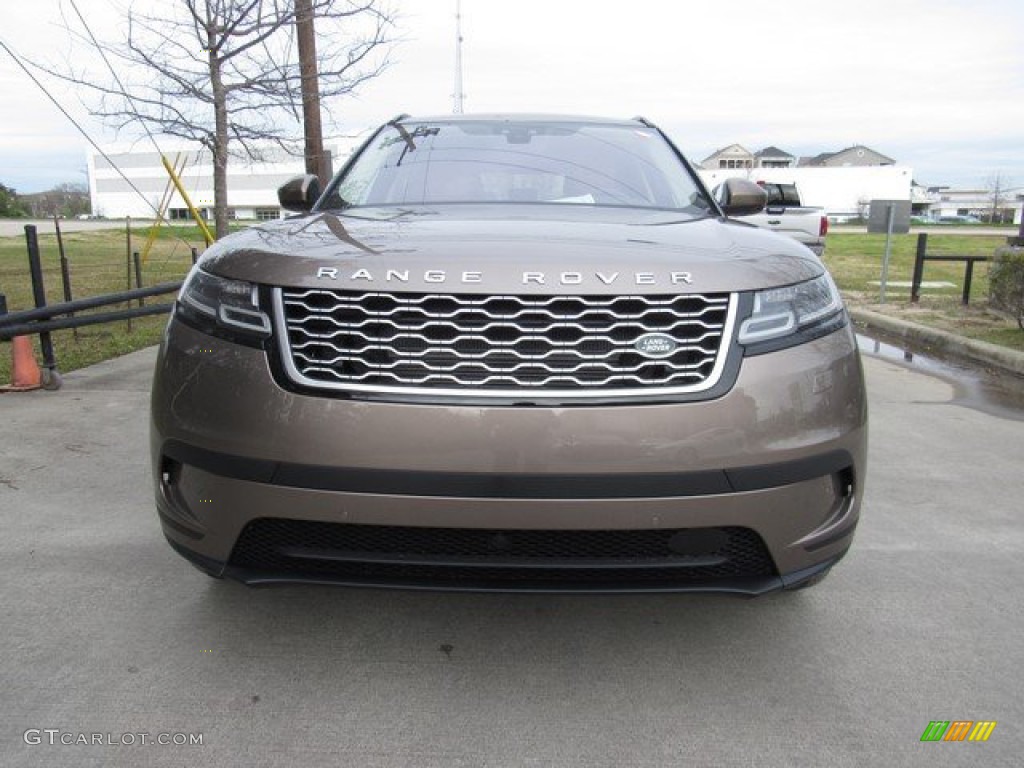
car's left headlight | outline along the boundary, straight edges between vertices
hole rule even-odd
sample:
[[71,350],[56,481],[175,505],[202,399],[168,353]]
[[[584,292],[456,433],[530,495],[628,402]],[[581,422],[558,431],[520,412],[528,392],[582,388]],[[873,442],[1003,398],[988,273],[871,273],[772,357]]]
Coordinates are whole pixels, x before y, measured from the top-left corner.
[[746,355],[760,354],[800,344],[830,333],[846,325],[848,320],[840,294],[828,272],[814,279],[797,284],[758,291],[754,294],[754,307],[751,315],[741,323],[737,340],[744,346]]
[[185,280],[178,298],[178,311],[182,317],[209,333],[245,343],[268,337],[271,332],[270,318],[259,307],[257,286],[248,282],[221,277],[195,267]]

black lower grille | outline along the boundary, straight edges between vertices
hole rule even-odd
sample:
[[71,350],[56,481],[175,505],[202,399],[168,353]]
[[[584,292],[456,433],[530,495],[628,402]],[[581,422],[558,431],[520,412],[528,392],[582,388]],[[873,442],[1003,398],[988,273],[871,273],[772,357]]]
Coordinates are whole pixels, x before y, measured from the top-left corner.
[[515,590],[667,588],[776,577],[777,573],[761,537],[750,529],[735,527],[653,530],[509,530],[358,525],[279,519],[259,519],[246,525],[229,560],[231,567],[278,576],[358,583],[473,589],[511,589]]

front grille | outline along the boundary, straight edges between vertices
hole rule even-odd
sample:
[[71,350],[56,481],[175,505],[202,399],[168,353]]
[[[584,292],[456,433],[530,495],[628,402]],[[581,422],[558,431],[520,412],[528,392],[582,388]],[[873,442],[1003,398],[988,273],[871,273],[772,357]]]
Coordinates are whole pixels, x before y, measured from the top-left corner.
[[653,530],[506,530],[359,525],[280,519],[260,519],[248,523],[236,544],[229,565],[244,570],[278,576],[382,585],[524,590],[539,589],[666,589],[773,578],[777,573],[763,541],[753,530],[736,527]]
[[[515,396],[524,393],[578,396],[694,392],[712,388],[721,372],[733,315],[729,293],[652,296],[522,296],[357,292],[315,289],[282,289],[277,294],[279,320],[285,327],[283,352],[290,377],[298,384],[319,388],[374,392],[421,391],[462,395],[472,390],[484,396]],[[645,356],[636,345],[648,334],[656,334],[671,350],[658,357]]]

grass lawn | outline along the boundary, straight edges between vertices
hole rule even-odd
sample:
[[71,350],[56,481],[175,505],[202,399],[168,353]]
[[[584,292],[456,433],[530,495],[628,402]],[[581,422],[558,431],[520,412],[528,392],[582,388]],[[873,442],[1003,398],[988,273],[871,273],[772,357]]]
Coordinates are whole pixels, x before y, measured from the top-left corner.
[[[134,274],[129,282],[126,231],[119,229],[63,233],[65,253],[69,261],[73,299],[134,288]],[[70,329],[52,333],[58,370],[66,372],[158,343],[167,319],[166,315],[132,319],[130,331],[127,321],[94,325],[78,329],[77,336]],[[195,226],[165,226],[158,228],[155,241],[142,268],[143,286],[182,279],[191,265],[191,245],[203,252],[204,240]],[[27,309],[34,307],[25,237],[0,237],[0,292],[6,295],[9,312]],[[39,243],[48,305],[64,301],[57,238],[51,226],[39,229]],[[8,344],[0,342],[0,384],[9,383],[11,358]],[[149,227],[132,227],[132,250],[141,252],[146,242]],[[145,299],[147,303],[167,303],[174,300],[172,294]],[[110,311],[119,307],[111,306],[88,312]],[[32,336],[39,361],[38,336]]]
[[[1024,351],[1024,334],[1013,320],[988,308],[988,263],[975,263],[969,307],[961,305],[965,264],[961,262],[925,262],[923,282],[947,282],[949,286],[922,288],[920,304],[910,304],[910,288],[918,235],[893,235],[885,305],[880,304],[880,278],[885,250],[885,235],[854,233],[832,233],[827,236],[824,259],[850,306],[867,308],[914,322],[935,327],[969,337]],[[929,234],[927,252],[933,254],[976,255],[991,256],[996,249],[1006,245],[1006,237],[948,233]]]
[[[832,233],[827,236],[824,260],[840,288],[851,296],[868,300],[877,300],[886,238],[884,234]],[[928,234],[928,254],[981,255],[990,257],[997,248],[1005,245],[1006,237],[948,234]],[[889,282],[911,282],[917,243],[917,234],[903,235],[893,235],[891,256],[888,277]],[[964,263],[925,262],[924,281],[945,281],[953,283],[953,287],[925,289],[923,296],[946,295],[957,297],[961,295],[964,270]],[[988,288],[988,264],[979,263],[975,266],[971,299],[986,300]],[[889,285],[886,299],[894,301],[909,301],[910,288]]]

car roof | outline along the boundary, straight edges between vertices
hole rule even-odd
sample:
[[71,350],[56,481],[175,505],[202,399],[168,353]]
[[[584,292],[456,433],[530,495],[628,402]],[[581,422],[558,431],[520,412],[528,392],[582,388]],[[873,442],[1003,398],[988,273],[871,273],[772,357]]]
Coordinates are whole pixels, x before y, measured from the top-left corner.
[[580,115],[543,113],[478,113],[474,114],[452,114],[413,116],[406,114],[400,115],[389,122],[395,123],[440,122],[472,122],[477,121],[500,122],[528,122],[535,123],[540,122],[563,123],[567,122],[612,125],[650,125],[642,118],[616,118]]

